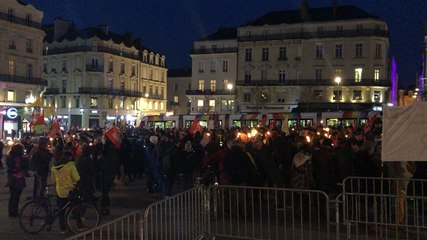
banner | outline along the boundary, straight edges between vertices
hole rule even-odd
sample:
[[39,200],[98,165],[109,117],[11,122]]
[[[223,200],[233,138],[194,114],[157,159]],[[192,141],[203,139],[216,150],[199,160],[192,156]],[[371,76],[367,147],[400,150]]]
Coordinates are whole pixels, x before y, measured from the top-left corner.
[[60,131],[60,127],[57,119],[55,119],[52,123],[52,125],[49,131],[48,132],[48,136],[51,138],[55,138],[57,133]]
[[108,130],[108,131],[105,132],[105,136],[114,144],[116,148],[120,148],[121,143],[122,139],[120,131],[115,127],[113,127]]
[[383,106],[383,125],[382,148],[382,161],[427,161],[427,132],[426,128],[427,120],[427,102],[414,102],[413,104],[403,107],[395,107]]

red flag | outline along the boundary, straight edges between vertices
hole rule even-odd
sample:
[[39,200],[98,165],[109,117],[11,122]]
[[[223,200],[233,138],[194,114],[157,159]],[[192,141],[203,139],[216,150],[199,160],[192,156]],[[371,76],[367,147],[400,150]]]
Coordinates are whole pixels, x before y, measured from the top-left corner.
[[370,131],[371,126],[372,126],[375,121],[375,120],[379,114],[379,112],[377,113],[372,117],[369,120],[365,125],[363,130],[363,134],[365,134]]
[[51,128],[48,132],[48,136],[52,138],[54,138],[59,131],[60,131],[60,127],[58,122],[56,118],[52,123],[52,127]]
[[201,135],[203,131],[203,130],[199,123],[199,121],[196,115],[192,123],[192,124],[188,130],[189,133],[193,135],[196,131],[200,132]]
[[44,116],[42,112],[40,107],[34,107],[30,121],[30,128],[33,129],[34,129],[34,126],[40,125],[44,125]]
[[273,119],[270,121],[269,128],[271,130],[276,126],[276,122],[275,119]]
[[122,139],[120,131],[115,127],[111,127],[106,133],[105,131],[105,136],[112,141],[116,148],[120,148],[121,143]]

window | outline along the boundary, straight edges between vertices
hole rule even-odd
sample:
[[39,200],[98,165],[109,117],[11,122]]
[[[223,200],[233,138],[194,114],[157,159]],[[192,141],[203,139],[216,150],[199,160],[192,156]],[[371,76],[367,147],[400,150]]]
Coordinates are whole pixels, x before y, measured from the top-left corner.
[[216,80],[210,80],[210,90],[213,92],[217,91],[216,90]]
[[201,52],[204,52],[206,48],[204,45],[201,45],[200,48]]
[[90,102],[90,107],[93,108],[97,108],[98,104],[97,106],[97,98],[95,97],[91,97]]
[[179,97],[178,96],[174,96],[173,100],[175,104],[176,103],[179,103]]
[[[78,97],[76,98],[75,99],[75,108],[79,108],[80,106],[80,98]],[[112,100],[111,98],[110,100]]]
[[122,94],[125,90],[125,84],[126,83],[122,82],[120,84],[120,90]]
[[217,45],[212,45],[212,51],[215,52],[217,48]]
[[61,108],[66,108],[66,97],[65,96],[61,96]]
[[204,100],[198,100],[197,103],[197,107],[198,111],[199,111],[203,110],[204,104]]
[[9,20],[13,20],[15,15],[15,10],[11,8],[9,8],[8,11],[8,18]]
[[280,103],[284,103],[285,101],[285,93],[283,92],[279,92],[277,95],[277,102]]
[[26,52],[28,53],[32,53],[33,51],[33,40],[31,39],[26,39]]
[[224,72],[228,72],[228,64],[229,64],[228,60],[223,60],[222,63],[222,71]]
[[109,62],[109,72],[113,72],[114,68],[114,62],[115,61],[111,60]]
[[361,43],[359,43],[355,45],[355,58],[361,58],[363,53],[363,44]]
[[316,56],[316,59],[323,59],[323,45],[316,45],[316,54],[315,52]]
[[120,74],[125,74],[125,63],[123,62],[121,62],[120,67]]
[[262,61],[268,61],[269,59],[269,48],[262,48]]
[[210,72],[216,72],[216,61],[214,60],[211,61]]
[[279,73],[279,82],[285,82],[286,78],[286,74],[285,70],[280,70]]
[[26,24],[29,26],[32,21],[32,15],[28,13],[26,13]]
[[124,109],[125,105],[124,101],[125,100],[121,99],[119,105],[120,109]]
[[43,73],[47,73],[47,64],[45,61],[43,64]]
[[176,82],[174,85],[174,91],[178,91],[178,84]]
[[62,93],[66,93],[67,84],[67,80],[65,79],[63,79],[62,82]]
[[379,81],[380,77],[380,69],[374,69],[374,81]]
[[243,97],[243,101],[246,102],[250,102],[251,100],[251,94],[247,93],[244,93]]
[[112,90],[113,90],[114,84],[113,86],[113,81],[111,78],[109,81],[109,89]]
[[318,68],[316,68],[315,71],[315,80],[317,81],[321,81],[322,79],[322,69]]
[[160,90],[160,94],[163,98],[164,94],[165,96],[164,91],[164,87],[161,87]]
[[353,93],[353,100],[362,100],[362,91],[360,90],[354,90]]
[[27,67],[27,71],[26,76],[28,79],[32,79],[33,75],[33,68],[32,64],[28,64]]
[[91,59],[92,69],[97,69],[98,67],[98,58],[93,58]]
[[245,61],[252,61],[252,49],[250,48],[246,49],[245,50]]
[[261,80],[267,80],[268,72],[267,70],[261,70]]
[[159,87],[157,86],[155,86],[155,93],[157,97],[159,94]]
[[323,96],[323,90],[314,90],[314,100],[322,100]]
[[355,68],[354,74],[355,82],[361,82],[362,76],[362,70],[364,69],[360,68]]
[[131,110],[136,110],[136,102],[137,101],[133,100],[131,102]]
[[8,63],[8,74],[12,76],[16,75],[15,74],[15,61],[13,60],[9,60]]
[[16,41],[13,39],[12,38],[9,42],[9,49],[14,50],[16,50]]
[[340,68],[336,68],[335,70],[334,81],[336,77],[342,77],[342,69]]
[[335,58],[340,59],[342,58],[343,50],[343,45],[341,44],[336,44],[335,47]]
[[343,31],[343,26],[340,25],[336,27],[336,31],[339,33],[342,33]]
[[62,72],[67,72],[67,62],[64,58],[62,61]]
[[333,100],[342,100],[342,91],[340,90],[334,90],[333,93]]
[[381,92],[379,91],[374,91],[374,101],[376,102],[380,102],[381,98]]
[[191,90],[191,83],[188,83],[187,86],[187,90]]
[[362,24],[358,24],[356,27],[357,32],[358,31],[362,31],[363,29],[363,25]]
[[322,33],[323,32],[323,28],[324,27],[321,26],[317,27],[317,31],[318,33]]
[[15,101],[15,91],[13,90],[8,90],[6,94],[7,94],[6,99],[6,101],[11,102]]
[[382,45],[380,44],[376,44],[375,53],[375,57],[378,58],[382,58]]
[[113,105],[114,101],[113,99],[109,99],[108,102],[108,107],[109,109],[113,109]]
[[204,91],[204,87],[205,89],[204,84],[205,84],[204,80],[199,80],[199,89],[200,91]]
[[199,61],[199,70],[198,68],[199,73],[203,73],[204,71],[204,61]]
[[229,89],[227,87],[229,83],[230,82],[226,79],[224,80],[223,81],[222,89],[224,90]]
[[136,65],[134,64],[132,64],[131,69],[131,74],[132,76],[136,76]]
[[209,111],[215,111],[215,100],[209,100]]
[[245,81],[244,79],[245,83],[250,83],[251,81],[251,72],[249,71],[245,71]]
[[153,95],[153,87],[151,84],[149,87],[149,94],[150,96]]
[[279,50],[279,59],[277,60],[287,60],[287,48],[285,47],[280,47]]
[[151,109],[149,110],[153,109],[153,103],[154,102],[150,101],[148,103],[148,109]]

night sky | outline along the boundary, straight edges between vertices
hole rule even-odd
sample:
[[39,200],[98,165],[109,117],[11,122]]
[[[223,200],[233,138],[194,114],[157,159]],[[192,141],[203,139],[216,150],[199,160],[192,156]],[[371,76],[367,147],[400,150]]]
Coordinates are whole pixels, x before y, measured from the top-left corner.
[[[220,26],[227,27],[235,27],[257,18],[271,11],[300,9],[300,0],[156,0],[152,1],[144,0],[22,0],[26,3],[29,3],[44,11],[44,24],[51,24],[56,17],[61,17],[72,22],[81,28],[105,24],[109,26],[111,31],[122,33],[130,31],[134,32],[136,36],[141,38],[144,46],[166,56],[168,69],[186,66],[191,66],[189,51],[193,46],[194,41],[216,31]],[[390,34],[390,55],[395,57],[397,64],[397,69],[401,84],[405,86],[414,85],[417,74],[420,70],[423,41],[424,21],[427,17],[427,0],[338,0],[338,5],[355,5],[372,14],[376,15],[387,22]],[[332,6],[332,0],[308,0],[309,7],[317,7]]]

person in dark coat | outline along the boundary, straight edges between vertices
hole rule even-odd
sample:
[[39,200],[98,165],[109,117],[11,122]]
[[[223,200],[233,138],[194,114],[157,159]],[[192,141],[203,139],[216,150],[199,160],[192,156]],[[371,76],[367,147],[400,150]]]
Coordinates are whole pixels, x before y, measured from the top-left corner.
[[231,185],[237,185],[246,186],[253,185],[252,177],[256,175],[256,168],[253,163],[251,159],[245,151],[243,144],[239,142],[235,142],[232,146],[230,150],[226,153],[224,161],[224,169],[226,173],[229,177],[229,181]]
[[162,170],[163,175],[162,180],[160,183],[165,196],[171,196],[172,192],[172,188],[176,171],[176,163],[175,159],[176,153],[176,146],[168,139],[170,138],[165,135],[161,137],[161,140],[157,147],[157,160]]
[[9,187],[10,193],[8,208],[8,216],[13,218],[18,216],[18,208],[21,194],[23,190],[26,186],[25,176],[28,169],[28,161],[24,157],[24,146],[19,143],[15,143],[11,148],[6,158],[7,170],[7,175],[8,181],[7,186]]
[[76,163],[76,167],[78,172],[80,176],[80,179],[77,185],[79,189],[81,195],[84,199],[91,200],[92,196],[95,191],[95,179],[96,173],[94,160],[92,158],[91,153],[91,149],[86,144],[82,144],[82,153],[81,157],[77,159]]
[[33,199],[37,199],[43,197],[45,193],[45,189],[47,184],[47,180],[50,169],[50,163],[53,156],[49,151],[48,148],[49,139],[45,138],[40,138],[38,147],[33,154],[34,154],[33,158],[35,158],[34,163],[34,174],[35,178],[34,180],[33,195]]
[[192,145],[191,141],[186,141],[183,151],[181,153],[181,157],[179,161],[179,169],[182,174],[183,184],[182,182],[183,188],[183,190],[187,190],[193,187],[194,183],[195,173],[195,169],[197,168],[197,164],[198,158],[193,148],[192,149]]
[[101,184],[102,197],[101,204],[101,213],[104,215],[110,215],[110,199],[109,192],[113,186],[114,180],[115,175],[117,171],[118,161],[118,152],[113,142],[106,137],[104,137],[105,141],[103,150],[102,155],[100,170],[101,170],[101,178],[100,176]]
[[323,191],[328,194],[334,193],[336,189],[335,168],[336,170],[335,158],[334,153],[333,155],[331,141],[328,137],[322,141],[319,149],[315,150],[312,155],[313,175],[316,185],[316,190]]

